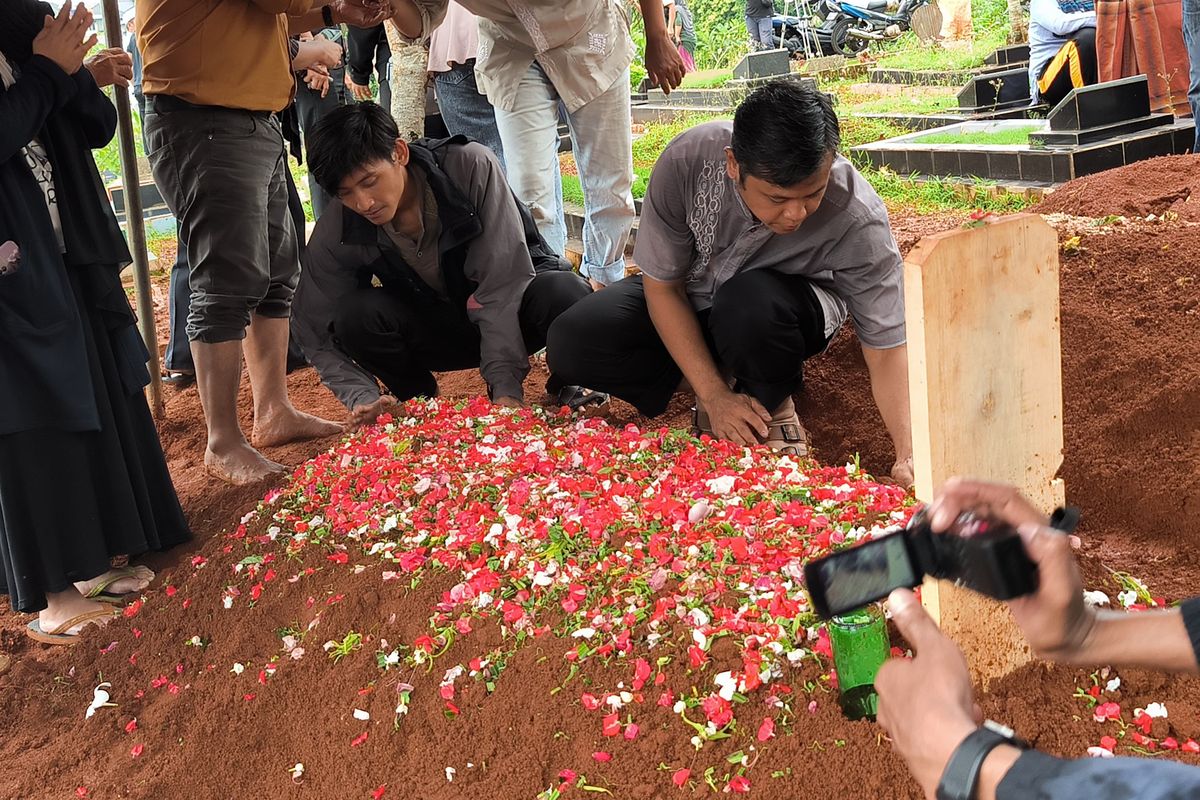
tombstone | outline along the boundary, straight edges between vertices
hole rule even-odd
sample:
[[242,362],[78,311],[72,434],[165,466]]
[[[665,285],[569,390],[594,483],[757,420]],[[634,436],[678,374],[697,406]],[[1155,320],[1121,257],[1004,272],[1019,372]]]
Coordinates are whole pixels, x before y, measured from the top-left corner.
[[999,48],[991,53],[985,60],[985,65],[1004,66],[1023,64],[1028,64],[1030,57],[1030,49],[1028,43],[1021,43]]
[[790,74],[790,61],[787,49],[773,49],[750,53],[743,57],[733,69],[734,77],[740,79],[761,79]]
[[1023,68],[1015,68],[973,76],[958,94],[959,111],[971,112],[992,111],[1030,104],[1030,90],[1028,69]]
[[1044,145],[1077,145],[1104,140],[1173,123],[1174,119],[1172,113],[1151,113],[1148,79],[1144,74],[1072,90],[1048,115],[1048,131],[1031,136],[1032,143]]

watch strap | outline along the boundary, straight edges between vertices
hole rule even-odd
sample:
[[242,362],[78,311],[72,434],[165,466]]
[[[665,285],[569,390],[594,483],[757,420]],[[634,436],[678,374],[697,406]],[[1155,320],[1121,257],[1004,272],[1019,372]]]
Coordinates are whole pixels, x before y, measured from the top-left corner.
[[322,19],[326,27],[333,27],[335,24],[333,17],[332,6],[327,4],[322,6],[321,11],[322,15]]
[[942,775],[936,794],[937,800],[973,800],[984,761],[995,747],[1006,744],[1023,747],[1023,743],[1014,738],[1012,730],[990,721],[971,733],[954,751]]

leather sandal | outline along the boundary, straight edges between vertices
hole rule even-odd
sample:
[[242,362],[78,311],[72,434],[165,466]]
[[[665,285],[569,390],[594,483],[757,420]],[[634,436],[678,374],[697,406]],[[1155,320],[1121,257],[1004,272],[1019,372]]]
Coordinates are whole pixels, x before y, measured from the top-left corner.
[[802,424],[796,411],[793,399],[789,396],[777,410],[768,424],[768,434],[763,443],[775,451],[787,455],[806,459],[809,455],[809,438],[808,433]]

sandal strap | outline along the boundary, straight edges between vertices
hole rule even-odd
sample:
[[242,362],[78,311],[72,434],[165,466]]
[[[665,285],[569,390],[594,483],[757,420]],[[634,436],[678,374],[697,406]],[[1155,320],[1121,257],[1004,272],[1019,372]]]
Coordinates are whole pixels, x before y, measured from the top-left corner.
[[112,609],[97,609],[89,612],[82,613],[62,623],[54,629],[49,631],[43,631],[50,636],[65,635],[74,627],[105,618],[111,618],[117,615]]

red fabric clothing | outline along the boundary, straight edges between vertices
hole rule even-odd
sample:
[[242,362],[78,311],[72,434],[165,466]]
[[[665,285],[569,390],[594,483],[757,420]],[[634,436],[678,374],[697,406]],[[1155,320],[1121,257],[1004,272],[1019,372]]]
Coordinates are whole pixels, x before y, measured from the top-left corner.
[[1182,7],[1178,0],[1100,0],[1096,3],[1097,21],[1096,43],[1098,56],[1099,78],[1102,82],[1145,73],[1148,79],[1152,112],[1173,112],[1177,116],[1188,116],[1190,112],[1187,95],[1189,82],[1188,57],[1182,34]]

